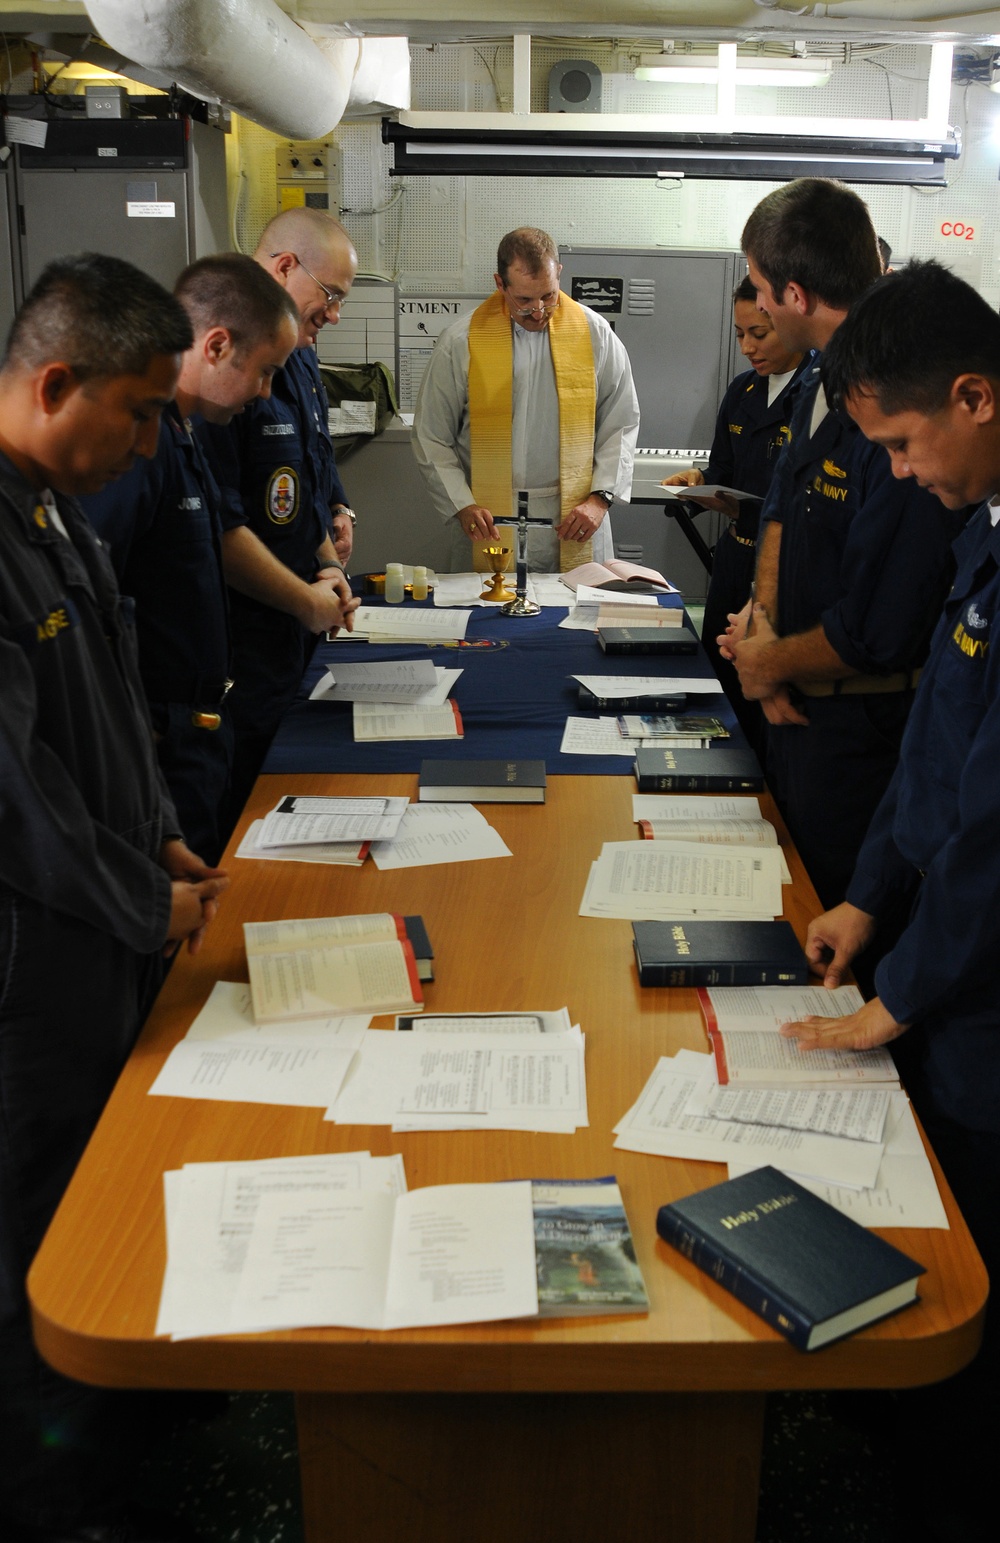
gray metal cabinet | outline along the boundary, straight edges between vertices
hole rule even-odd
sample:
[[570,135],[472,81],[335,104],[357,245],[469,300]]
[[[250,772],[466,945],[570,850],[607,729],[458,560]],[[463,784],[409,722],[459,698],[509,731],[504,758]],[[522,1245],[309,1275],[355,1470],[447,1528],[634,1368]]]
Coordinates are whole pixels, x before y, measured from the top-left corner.
[[646,447],[710,447],[720,399],[731,377],[733,364],[731,294],[745,270],[745,261],[735,252],[563,247],[562,290],[606,316],[629,353],[641,411],[639,445]]
[[[73,252],[96,251],[112,254],[132,262],[171,290],[178,274],[189,260],[189,233],[186,190],[188,175],[184,170],[148,172],[47,169],[24,171],[21,176],[22,238],[22,268],[25,292],[29,291],[50,259]],[[140,202],[129,191],[138,183],[147,191],[143,203],[149,206],[173,207],[173,214],[154,217],[129,217],[127,204]],[[155,185],[155,198],[150,198],[148,184]]]

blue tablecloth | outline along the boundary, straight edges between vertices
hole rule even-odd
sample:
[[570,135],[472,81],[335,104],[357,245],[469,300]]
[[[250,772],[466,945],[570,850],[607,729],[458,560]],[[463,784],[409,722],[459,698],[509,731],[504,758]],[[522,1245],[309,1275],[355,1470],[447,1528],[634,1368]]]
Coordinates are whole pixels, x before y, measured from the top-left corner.
[[[536,618],[507,618],[490,609],[473,610],[464,645],[372,645],[341,642],[320,644],[305,675],[301,695],[285,718],[273,742],[263,769],[264,773],[369,773],[418,772],[423,759],[544,758],[548,774],[632,775],[633,759],[623,756],[563,755],[559,753],[567,715],[587,715],[578,707],[576,675],[655,675],[704,678],[712,672],[702,651],[694,656],[605,656],[593,633],[558,628],[565,612],[548,607]],[[306,700],[324,671],[340,662],[429,657],[439,666],[464,670],[451,694],[460,709],[465,732],[462,740],[354,743],[351,705]],[[688,711],[709,712],[723,720],[739,744],[743,742],[733,711],[721,693],[689,697]]]

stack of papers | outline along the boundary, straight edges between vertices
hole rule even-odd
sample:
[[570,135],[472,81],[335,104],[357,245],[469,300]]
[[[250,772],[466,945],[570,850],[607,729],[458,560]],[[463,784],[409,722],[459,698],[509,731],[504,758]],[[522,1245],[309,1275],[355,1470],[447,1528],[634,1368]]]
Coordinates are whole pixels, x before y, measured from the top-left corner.
[[572,677],[596,696],[607,700],[618,698],[632,698],[644,695],[655,697],[688,694],[724,696],[720,684],[714,677],[651,676],[583,675],[579,674]]
[[460,803],[410,804],[392,840],[374,842],[371,848],[372,860],[380,870],[406,868],[513,856],[511,850],[481,812],[470,804]]
[[260,1202],[275,1192],[294,1204],[318,1195],[330,1200],[342,1194],[372,1191],[393,1196],[406,1190],[401,1156],[376,1158],[363,1151],[354,1153],[246,1161],[186,1164],[184,1169],[163,1174],[168,1258],[156,1331],[176,1339],[234,1332],[232,1312]]
[[336,1098],[352,1059],[371,1021],[368,1015],[326,1017],[281,1024],[258,1024],[254,1018],[249,985],[219,981],[182,1041],[173,1049],[149,1091],[151,1095],[324,1108]]
[[679,608],[660,608],[658,595],[614,593],[580,584],[575,593],[575,602],[566,618],[559,623],[560,627],[572,630],[597,631],[599,626],[614,626],[631,625],[660,626],[659,614],[666,618],[664,625],[678,627],[683,625],[683,611]]
[[637,1101],[615,1128],[617,1147],[650,1154],[728,1163],[730,1177],[770,1164],[786,1172],[862,1224],[876,1226],[948,1227],[942,1203],[905,1094],[895,1084],[878,1087],[831,1087],[816,1091],[775,1090],[748,1094],[718,1088],[712,1056],[684,1050],[672,1058],[661,1058]]
[[388,1124],[396,1131],[433,1130],[525,1130],[570,1134],[588,1124],[583,1036],[577,1026],[568,1031],[531,1036],[474,1032],[366,1033],[338,1096],[325,1118],[339,1124]]
[[[484,607],[499,611],[499,603],[481,599],[482,592],[492,578],[491,573],[463,573],[437,574],[434,591],[434,605],[440,607],[463,606]],[[567,608],[572,602],[572,598],[558,575],[549,573],[528,573],[526,591],[527,598],[542,606]],[[515,586],[515,576],[512,563],[511,571],[505,574],[505,586],[513,593]]]
[[263,849],[392,839],[398,831],[409,802],[406,797],[314,797],[289,795],[282,798],[265,819],[256,840]]
[[236,856],[243,859],[308,862],[360,867],[368,854],[370,843],[354,841],[315,842],[304,846],[295,844],[265,847],[260,845],[260,838],[264,829],[264,820],[256,820],[251,823],[237,850]]
[[608,842],[603,845],[601,855],[592,865],[579,911],[579,915],[634,920],[671,920],[694,916],[709,920],[770,920],[782,914],[780,849],[663,840],[652,842]]
[[804,1130],[753,1124],[689,1112],[690,1104],[699,1109],[698,1096],[714,1086],[714,1067],[710,1056],[682,1050],[675,1058],[662,1057],[637,1101],[615,1128],[618,1147],[663,1155],[726,1162],[731,1154],[739,1152],[759,1167],[771,1162],[784,1169],[857,1188],[871,1188],[875,1183],[883,1150],[882,1141],[861,1141]]
[[636,747],[638,740],[624,737],[619,730],[617,718],[601,716],[596,718],[569,716],[567,720],[560,748],[560,754],[574,754],[594,756],[613,755],[634,759]]
[[332,641],[356,641],[366,639],[371,643],[384,642],[396,644],[409,641],[429,643],[464,639],[471,611],[454,609],[444,613],[436,608],[405,604],[380,607],[360,605],[353,614],[353,631],[341,630]]
[[407,1193],[400,1159],[358,1154],[238,1163],[198,1164],[164,1175],[168,1260],[156,1331],[175,1338],[329,1325],[376,1329],[459,1323],[535,1315],[538,1310],[531,1183],[438,1186]]
[[757,799],[753,796],[687,797],[679,795],[659,795],[633,794],[633,817],[639,825],[643,838],[649,840],[693,841],[718,845],[775,847],[778,851],[782,885],[791,883],[791,876],[784,853],[778,846],[777,831],[770,821],[764,819]]
[[773,825],[764,818],[757,798],[751,795],[722,796],[706,795],[690,796],[666,794],[633,794],[633,819],[642,827],[645,837],[674,839],[682,833],[697,830],[699,840],[718,839],[730,844],[777,845],[777,834]]
[[310,700],[349,701],[353,703],[353,729],[355,741],[460,738],[464,734],[458,707],[447,699],[462,670],[436,666],[428,660],[413,661],[384,661],[380,663],[338,665],[336,672],[327,671],[310,694]]

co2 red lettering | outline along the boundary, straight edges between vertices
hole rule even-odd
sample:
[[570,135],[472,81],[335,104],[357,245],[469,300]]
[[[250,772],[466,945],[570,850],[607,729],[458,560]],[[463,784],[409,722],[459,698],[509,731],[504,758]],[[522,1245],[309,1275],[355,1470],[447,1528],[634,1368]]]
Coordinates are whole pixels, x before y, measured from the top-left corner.
[[959,221],[952,222],[948,221],[941,224],[941,234],[946,237],[954,237],[970,241],[974,240],[974,227]]

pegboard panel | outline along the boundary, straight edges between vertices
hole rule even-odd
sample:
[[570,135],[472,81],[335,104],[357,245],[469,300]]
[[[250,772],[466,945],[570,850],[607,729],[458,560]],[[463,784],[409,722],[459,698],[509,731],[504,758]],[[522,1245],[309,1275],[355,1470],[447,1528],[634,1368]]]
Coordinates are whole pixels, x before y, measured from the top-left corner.
[[332,136],[341,153],[343,221],[358,251],[359,271],[392,280],[398,268],[402,235],[403,206],[409,193],[403,184],[390,178],[391,148],[382,144],[379,121],[366,119],[356,122],[342,122]]
[[227,158],[230,181],[230,204],[233,211],[232,230],[238,250],[252,255],[265,227],[278,211],[278,199],[275,169],[275,148],[279,141],[276,135],[246,119],[233,117],[232,140]]
[[[562,243],[601,246],[736,249],[746,217],[774,183],[693,181],[659,184],[638,180],[460,177],[394,179],[389,176],[391,156],[374,121],[342,124],[334,136],[342,152],[343,201],[344,221],[357,245],[363,271],[395,278],[405,293],[489,292],[499,235],[520,224],[540,224]],[[964,157],[948,169],[949,187],[941,191],[858,186],[897,259],[937,256],[975,284],[992,304],[1000,302],[1000,200],[996,199],[1000,141],[1000,98],[977,85],[954,87],[951,120],[964,130]],[[739,88],[738,106],[779,116],[891,116],[899,118],[917,118],[924,112],[928,50],[914,46],[840,51],[828,86],[804,89]],[[511,100],[513,52],[510,44],[412,46],[413,108],[432,110],[509,110]],[[548,72],[554,64],[568,57],[589,58],[602,69],[604,110],[623,113],[663,110],[666,99],[675,111],[702,112],[714,106],[714,90],[706,87],[669,88],[666,92],[635,81],[631,73],[641,45],[597,45],[578,39],[532,45],[532,107],[539,112],[546,108]],[[246,175],[236,223],[242,249],[249,251],[276,208],[273,161],[275,136],[242,120],[239,125],[239,162]],[[942,233],[956,224],[973,230],[972,239]]]

